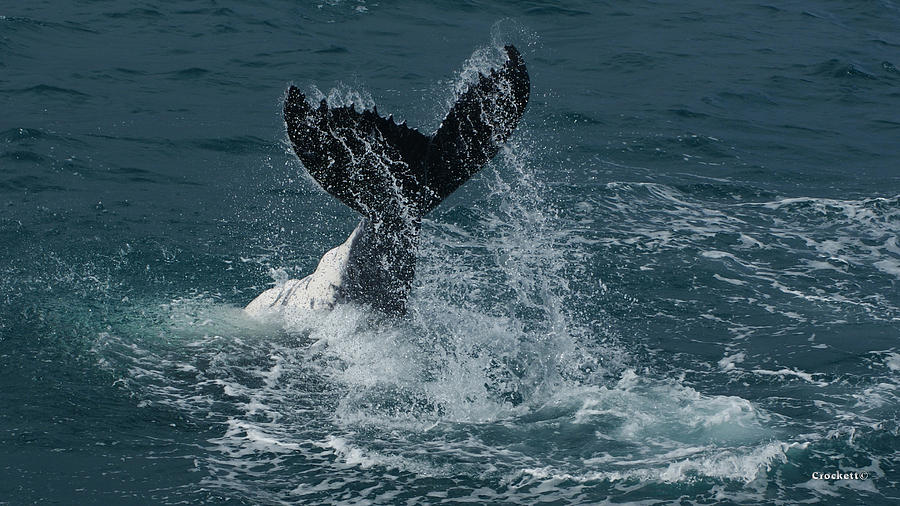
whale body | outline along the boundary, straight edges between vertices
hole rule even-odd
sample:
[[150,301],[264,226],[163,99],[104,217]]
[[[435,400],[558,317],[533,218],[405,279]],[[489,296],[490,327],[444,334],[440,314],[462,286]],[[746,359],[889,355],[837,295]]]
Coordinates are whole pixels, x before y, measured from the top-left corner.
[[427,136],[392,119],[379,116],[376,109],[356,111],[354,106],[329,107],[325,99],[315,108],[296,87],[290,86],[284,105],[284,119],[294,152],[312,177],[322,188],[361,215],[360,222],[345,242],[325,254],[312,274],[300,280],[291,280],[265,291],[246,306],[245,311],[257,315],[293,309],[323,310],[348,302],[366,305],[380,312],[395,315],[404,314],[414,274],[421,219],[493,158],[513,132],[524,112],[530,93],[529,77],[521,54],[509,44],[504,49],[508,58],[501,67],[481,75],[459,96],[436,132]]

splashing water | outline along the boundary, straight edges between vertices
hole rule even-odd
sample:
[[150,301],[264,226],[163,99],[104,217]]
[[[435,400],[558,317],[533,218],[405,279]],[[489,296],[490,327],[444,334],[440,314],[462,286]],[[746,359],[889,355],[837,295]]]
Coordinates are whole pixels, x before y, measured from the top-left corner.
[[576,234],[547,200],[549,189],[536,178],[528,134],[507,145],[496,163],[483,173],[484,195],[474,206],[447,206],[425,221],[417,279],[405,320],[385,320],[351,304],[326,312],[295,311],[274,322],[244,322],[238,311],[203,298],[173,301],[136,325],[142,329],[155,320],[166,324],[137,333],[126,328],[103,332],[94,347],[103,365],[121,373],[124,387],[142,399],[140,406],[162,405],[223,428],[204,445],[209,455],[196,463],[209,474],[204,486],[224,491],[238,489],[257,500],[274,501],[321,498],[371,481],[367,497],[383,500],[401,492],[383,482],[389,476],[407,495],[435,480],[464,476],[482,483],[501,497],[527,499],[554,482],[581,482],[568,498],[586,497],[583,483],[599,489],[635,481],[666,483],[708,478],[751,481],[803,443],[779,442],[769,414],[740,397],[705,395],[672,379],[655,379],[653,372],[640,367],[609,330],[573,311],[567,275],[570,257],[579,255]]

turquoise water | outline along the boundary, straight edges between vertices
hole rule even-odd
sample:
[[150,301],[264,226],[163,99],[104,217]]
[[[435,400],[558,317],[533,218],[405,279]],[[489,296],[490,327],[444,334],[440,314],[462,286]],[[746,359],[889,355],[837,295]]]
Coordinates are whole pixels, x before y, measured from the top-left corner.
[[[770,503],[889,504],[898,500],[900,349],[900,108],[900,6],[895,2],[584,2],[142,1],[105,1],[5,3],[0,10],[0,503],[463,503]],[[530,106],[507,150],[426,219],[408,317],[385,321],[357,306],[269,321],[249,320],[240,308],[278,280],[303,276],[355,227],[356,216],[312,183],[290,150],[279,108],[289,83],[335,102],[374,106],[430,133],[438,126],[457,90],[504,43],[514,43],[523,53],[533,81]],[[866,479],[814,479],[835,472],[863,474]]]

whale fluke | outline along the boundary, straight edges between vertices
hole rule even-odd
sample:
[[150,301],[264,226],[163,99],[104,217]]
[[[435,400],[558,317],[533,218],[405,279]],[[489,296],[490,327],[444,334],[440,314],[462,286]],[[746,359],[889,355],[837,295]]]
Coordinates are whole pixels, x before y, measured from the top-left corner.
[[313,109],[299,89],[291,85],[284,106],[284,116],[289,136],[295,152],[309,173],[326,191],[367,218],[379,222],[420,217],[436,206],[492,159],[512,133],[523,113],[529,97],[530,85],[524,61],[516,48],[510,45],[505,48],[508,59],[499,70],[492,70],[489,76],[482,75],[460,95],[437,131],[429,136],[377,114],[377,109],[358,111],[353,106],[331,107],[323,100],[318,109]]
[[427,136],[389,117],[381,118],[376,109],[357,111],[354,106],[329,107],[325,99],[315,108],[295,86],[289,88],[284,106],[284,118],[294,151],[308,172],[326,191],[364,216],[359,225],[344,244],[326,254],[316,271],[309,276],[266,291],[246,308],[251,313],[288,307],[323,308],[347,301],[363,303],[387,314],[402,314],[413,279],[421,218],[476,173],[499,152],[501,145],[509,138],[523,114],[529,98],[530,83],[522,56],[513,46],[506,46],[507,61],[499,68],[482,75],[460,95],[435,133]]

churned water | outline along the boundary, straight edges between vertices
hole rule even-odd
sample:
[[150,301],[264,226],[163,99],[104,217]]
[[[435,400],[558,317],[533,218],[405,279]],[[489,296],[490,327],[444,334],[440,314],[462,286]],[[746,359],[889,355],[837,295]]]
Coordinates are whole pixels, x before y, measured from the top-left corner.
[[[377,1],[5,1],[0,11],[0,503],[420,504],[425,503],[777,503],[886,504],[898,502],[900,354],[900,4],[893,0],[732,2]],[[273,283],[310,272],[323,253],[344,240],[357,222],[354,213],[317,188],[289,149],[279,108],[289,83],[334,102],[377,107],[429,133],[436,129],[457,92],[508,42],[521,49],[532,77],[532,99],[521,125],[500,156],[426,219],[409,316],[387,321],[357,306],[269,321],[250,320],[240,308]]]

